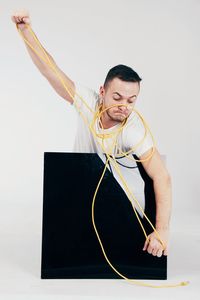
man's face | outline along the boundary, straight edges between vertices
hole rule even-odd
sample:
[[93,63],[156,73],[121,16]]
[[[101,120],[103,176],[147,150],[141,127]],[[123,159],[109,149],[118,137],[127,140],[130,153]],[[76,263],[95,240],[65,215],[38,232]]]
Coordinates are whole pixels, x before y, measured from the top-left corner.
[[[105,111],[105,113],[110,120],[114,121],[121,122],[130,115],[135,104],[137,97],[138,96],[140,87],[138,82],[130,82],[122,81],[122,80],[118,78],[114,78],[113,80],[109,82],[105,90],[105,88],[101,86],[100,89],[100,96],[103,102],[103,105],[104,109],[108,107],[113,105],[120,104],[120,106],[116,106],[109,109]],[[124,106],[127,105],[129,106]]]

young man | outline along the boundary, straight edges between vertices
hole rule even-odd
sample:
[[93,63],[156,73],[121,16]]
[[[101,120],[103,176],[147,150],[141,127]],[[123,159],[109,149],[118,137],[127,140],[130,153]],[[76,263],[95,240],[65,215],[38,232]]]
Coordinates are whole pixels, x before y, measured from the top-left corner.
[[[124,129],[118,140],[120,148],[125,152],[129,150],[141,140],[144,134],[144,128],[138,116],[132,109],[134,107],[140,88],[140,83],[141,79],[136,72],[129,67],[122,65],[116,66],[109,71],[105,80],[98,93],[74,82],[58,67],[53,59],[47,51],[43,48],[50,60],[55,66],[58,72],[71,92],[71,96],[65,89],[53,70],[26,44],[26,46],[32,60],[41,73],[49,82],[58,94],[74,106],[80,114],[84,114],[89,123],[93,120],[94,114],[99,108],[103,104],[104,109],[117,104],[119,105],[111,108],[103,112],[100,118],[94,125],[94,130],[98,133],[111,133],[115,130],[119,129],[123,121],[127,120],[128,124]],[[165,166],[157,149],[156,148],[153,156],[147,161],[142,162],[143,167],[152,180],[155,193],[156,203],[156,218],[155,227],[166,247],[163,251],[162,245],[154,232],[149,235],[144,245],[143,250],[154,256],[160,257],[168,254],[169,227],[171,210],[171,181],[170,176]],[[90,131],[81,118],[80,118],[74,150],[80,152],[94,152],[101,153],[102,151],[97,139],[94,138]],[[19,11],[12,14],[12,19],[18,26],[26,40],[32,45],[35,50],[43,56],[43,52],[34,39],[25,24],[30,24],[30,18],[28,12],[24,11]],[[148,134],[144,142],[134,152],[140,160],[145,159],[151,153],[153,144]],[[110,146],[109,139],[105,139],[104,147],[109,150]],[[79,95],[87,102],[88,106],[92,109],[92,113],[78,96]],[[127,163],[128,157],[123,157],[124,161],[118,162],[123,165]],[[144,201],[140,203],[144,208]],[[129,175],[129,183],[132,179]],[[113,149],[117,153],[117,149]],[[134,165],[131,169],[135,169]]]

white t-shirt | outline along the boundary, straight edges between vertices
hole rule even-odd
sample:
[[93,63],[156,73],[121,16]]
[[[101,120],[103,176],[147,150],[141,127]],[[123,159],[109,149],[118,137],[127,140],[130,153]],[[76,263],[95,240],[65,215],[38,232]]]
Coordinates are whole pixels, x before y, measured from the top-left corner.
[[[120,135],[118,140],[118,144],[124,152],[128,151],[132,148],[143,138],[145,131],[143,124],[138,115],[133,111],[128,118],[127,124]],[[75,97],[76,104],[83,115],[84,115],[89,125],[92,122],[95,112],[99,103],[99,95],[96,91],[82,85],[75,83],[77,93],[82,99],[80,99],[76,94]],[[98,142],[95,140],[91,132],[88,127],[85,123],[80,114],[80,118],[78,120],[78,128],[75,140],[74,149],[75,152],[95,153],[102,152],[102,149]],[[134,150],[134,154],[135,154],[139,157],[152,147],[153,143],[149,133],[148,132],[142,144]],[[120,123],[108,129],[102,129],[98,126],[98,122],[95,122],[95,128],[96,132],[101,133],[108,133],[113,131],[117,129],[120,125]],[[110,139],[105,139],[104,142],[108,149],[109,144],[111,143]],[[93,112],[91,112],[88,108],[83,102],[82,98],[86,102]],[[102,139],[98,138],[100,145]],[[76,108],[75,104],[72,105]],[[79,111],[76,109],[77,113]]]
[[[78,83],[75,83],[76,91],[77,94],[74,99],[75,103],[73,105],[78,113],[79,114],[77,132],[74,145],[74,152],[93,153],[97,153],[105,164],[106,159],[105,152],[108,151],[113,143],[113,139],[109,138],[104,139],[104,147],[102,150],[102,138],[98,137],[99,138],[94,137],[89,128],[89,126],[93,120],[96,111],[100,101],[99,95],[96,91],[89,88]],[[136,154],[138,158],[153,146],[152,140],[148,132],[142,144],[138,147],[127,157],[122,156],[117,159],[118,166],[129,188],[144,210],[145,206],[144,187],[144,182],[139,172],[136,162],[134,161],[133,154]],[[117,144],[122,151],[126,152],[133,148],[144,137],[145,129],[138,115],[133,111],[128,118],[125,126],[117,138]],[[114,131],[122,125],[120,123],[108,129],[101,129],[97,120],[94,124],[94,130],[98,133],[109,133]],[[126,192],[124,185],[112,164],[111,163],[108,167],[110,171],[124,190]],[[118,152],[118,149],[115,147],[112,152],[114,156]],[[141,217],[143,216],[137,205],[135,206]],[[133,203],[135,203],[133,199]]]

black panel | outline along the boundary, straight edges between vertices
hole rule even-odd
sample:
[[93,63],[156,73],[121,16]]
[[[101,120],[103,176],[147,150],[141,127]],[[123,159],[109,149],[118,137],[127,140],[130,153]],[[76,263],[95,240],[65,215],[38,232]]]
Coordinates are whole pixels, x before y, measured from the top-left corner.
[[[73,278],[122,278],[114,272],[105,259],[93,227],[91,214],[92,208],[92,200],[94,192],[103,170],[104,164],[97,154],[75,153],[68,153],[44,152],[43,214],[41,278],[48,279],[52,278],[56,279]],[[106,253],[109,259],[115,268],[124,275],[129,278],[140,279],[167,279],[167,257],[163,256],[159,258],[142,251],[145,238],[143,233],[132,208],[131,204],[123,190],[111,173],[107,170],[99,190],[95,203],[95,222]],[[145,182],[145,212],[150,219],[155,223],[155,198],[152,180],[148,177],[143,168],[141,163],[137,163],[142,177]],[[152,232],[150,227],[143,219],[142,221],[148,233]]]

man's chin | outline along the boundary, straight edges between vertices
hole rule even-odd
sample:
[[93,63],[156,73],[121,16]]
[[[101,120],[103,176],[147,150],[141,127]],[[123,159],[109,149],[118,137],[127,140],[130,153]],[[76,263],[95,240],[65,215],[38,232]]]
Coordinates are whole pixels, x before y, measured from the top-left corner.
[[109,118],[116,122],[122,122],[128,117],[124,114],[120,113],[109,114],[108,112],[108,116],[111,117]]
[[112,118],[114,121],[123,122],[126,118],[126,116],[122,115],[118,115],[120,116],[115,116]]

